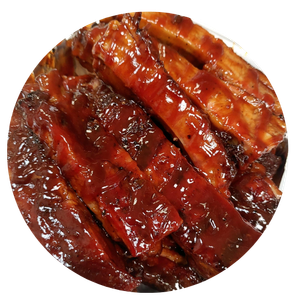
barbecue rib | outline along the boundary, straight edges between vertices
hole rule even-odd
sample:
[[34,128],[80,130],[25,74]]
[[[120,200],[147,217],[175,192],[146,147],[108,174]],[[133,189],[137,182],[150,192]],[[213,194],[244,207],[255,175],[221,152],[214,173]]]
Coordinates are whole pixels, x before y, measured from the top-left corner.
[[235,207],[245,219],[249,221],[255,228],[261,232],[265,230],[267,226],[270,222],[278,206],[282,194],[271,178],[268,176],[264,167],[259,165],[254,167],[253,167],[248,171],[237,175],[234,181],[230,187],[231,195],[231,200]]
[[205,114],[209,116],[211,122],[218,130],[227,132],[236,138],[244,150],[244,154],[248,156],[246,163],[248,165],[277,146],[284,138],[286,130],[284,121],[278,118],[263,104],[252,104],[246,101],[242,97],[238,97],[233,94],[225,83],[204,70],[199,70],[172,48],[159,43],[154,42],[160,54],[160,58],[171,77],[183,88],[195,105],[202,109]]
[[[242,168],[246,168],[255,160],[265,153],[276,147],[283,138],[286,130],[284,121],[273,115],[264,103],[259,99],[254,97],[240,88],[231,84],[224,82],[213,76],[206,71],[198,69],[171,47],[157,42],[156,39],[150,36],[155,49],[159,51],[160,59],[171,76],[187,93],[192,101],[208,115],[214,127],[221,131],[220,137],[226,132],[226,136],[232,132],[231,142],[227,145],[225,142],[226,149],[238,156],[236,158]],[[97,73],[98,77],[108,84],[112,86],[115,91],[128,98],[135,98],[134,94],[129,91],[115,74],[98,58],[92,56],[91,50],[95,42],[103,36],[108,24],[102,23],[91,28],[84,28],[75,33],[72,39],[73,54],[78,57],[83,64],[89,70]]]
[[221,40],[216,38],[201,26],[193,23],[191,19],[177,15],[165,13],[149,12],[141,12],[140,28],[146,28],[150,35],[167,44],[169,44],[180,51],[186,52],[195,57],[198,61],[205,69],[221,79],[245,90],[252,95],[260,99],[266,104],[268,108],[281,118],[284,116],[278,99],[267,77],[261,72],[250,65],[240,57],[229,47]]
[[91,77],[90,82],[82,82],[80,77],[76,78],[71,77],[64,80],[64,85],[77,94],[85,94],[88,99],[86,106],[90,108],[90,115],[98,119],[107,131],[115,136],[117,140],[137,163],[141,170],[145,172],[158,191],[165,195],[178,211],[184,221],[182,225],[172,236],[180,247],[184,249],[187,255],[193,258],[197,270],[204,278],[208,278],[228,267],[237,260],[253,245],[260,235],[249,224],[245,223],[229,201],[216,191],[214,187],[198,174],[174,145],[169,142],[162,132],[142,109],[134,101],[126,99],[111,92],[99,79]]
[[129,16],[120,23],[115,20],[110,22],[105,33],[94,46],[93,51],[94,56],[99,57],[124,83],[128,87],[134,92],[146,107],[149,113],[158,118],[180,142],[194,164],[206,178],[212,184],[222,192],[228,195],[227,189],[231,181],[235,174],[235,169],[232,163],[228,158],[223,145],[210,128],[210,124],[206,117],[195,107],[190,102],[190,101],[174,81],[165,71],[163,66],[151,52],[146,42],[135,32]]
[[281,108],[271,84],[263,73],[249,65],[221,41],[187,18],[176,15],[146,12],[114,16],[86,26],[73,34],[70,39],[64,40],[48,53],[30,75],[19,96],[11,122],[8,144],[8,163],[13,192],[25,220],[44,247],[63,264],[83,277],[106,286],[122,290],[142,292],[145,284],[159,291],[169,291],[197,284],[218,274],[233,264],[247,252],[262,234],[274,215],[282,194],[278,187],[283,173],[287,150],[286,130]]
[[[163,196],[156,192],[154,188],[143,175],[126,151],[121,148],[113,137],[105,132],[101,125],[97,124],[81,111],[83,117],[78,119],[76,107],[66,112],[69,107],[62,105],[61,110],[49,102],[55,103],[59,97],[65,102],[74,101],[78,106],[84,98],[77,97],[68,92],[61,94],[60,75],[53,70],[50,74],[53,78],[51,87],[50,82],[45,76],[38,78],[41,83],[45,80],[45,89],[51,93],[39,92],[21,100],[21,105],[25,112],[28,125],[53,151],[53,156],[61,168],[64,175],[79,195],[102,222],[104,227],[112,237],[121,239],[134,257],[145,253],[165,236],[176,230],[181,225],[182,221],[175,209]],[[84,135],[87,128],[90,132],[90,139],[94,133],[98,136],[97,147]]]
[[106,83],[113,87],[115,92],[128,98],[134,98],[135,96],[130,89],[126,88],[122,81],[118,78],[110,68],[100,59],[92,55],[92,49],[95,43],[102,37],[105,32],[107,27],[107,23],[101,23],[96,25],[91,28],[87,27],[82,28],[73,34],[71,41],[72,49],[72,53],[79,61],[81,65],[87,69],[90,73],[96,73],[99,78]]
[[140,280],[134,278],[126,272],[124,263],[118,255],[111,241],[104,232],[93,219],[92,215],[63,178],[60,170],[56,164],[47,157],[48,148],[39,142],[37,137],[29,131],[24,122],[20,108],[16,106],[11,120],[8,143],[8,165],[11,183],[14,195],[21,212],[27,224],[40,242],[53,256],[67,267],[82,276],[101,285],[117,289],[130,291],[135,289],[140,284]]

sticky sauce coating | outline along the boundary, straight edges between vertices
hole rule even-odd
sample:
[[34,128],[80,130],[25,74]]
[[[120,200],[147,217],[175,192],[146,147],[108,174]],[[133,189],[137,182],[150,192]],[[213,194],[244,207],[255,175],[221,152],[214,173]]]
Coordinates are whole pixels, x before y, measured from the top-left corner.
[[[249,97],[239,97],[232,92],[224,82],[205,70],[200,70],[195,67],[177,52],[170,47],[165,45],[156,43],[160,56],[165,68],[174,79],[186,92],[195,105],[201,109],[208,115],[211,122],[218,130],[227,132],[237,139],[248,158],[245,164],[248,165],[278,145],[283,140],[286,129],[284,121],[277,117],[269,110],[267,105],[258,102],[252,103],[246,99]],[[246,167],[240,164],[241,169]]]
[[[161,130],[150,118],[145,111],[132,100],[128,100],[112,92],[99,80],[91,78],[90,82],[81,83],[78,77],[76,90],[88,96],[87,106],[91,108],[90,114],[97,117],[106,130],[115,136],[118,142],[130,155],[137,163],[157,189],[161,193],[173,204],[183,220],[183,224],[172,236],[181,247],[192,256],[197,268],[204,277],[211,277],[232,264],[242,256],[261,235],[244,221],[228,200],[216,191],[214,187],[198,174],[181,153],[165,136]],[[65,85],[72,85],[74,89],[75,83],[71,78],[65,80]],[[228,251],[228,244],[232,245]]]
[[188,18],[170,14],[146,12],[118,15],[87,25],[59,44],[43,58],[30,75],[20,94],[11,120],[8,143],[8,163],[11,185],[19,208],[30,229],[50,254],[67,267],[83,277],[107,287],[136,292],[170,291],[198,284],[224,271],[242,257],[255,243],[267,227],[276,211],[282,193],[278,187],[283,173],[287,151],[286,128],[280,105],[272,86],[264,74],[239,57],[222,41]]
[[[159,195],[144,177],[126,151],[119,146],[114,138],[105,132],[102,126],[93,122],[88,115],[83,114],[83,118],[77,118],[76,109],[63,105],[60,110],[41,97],[36,96],[22,100],[21,104],[27,116],[28,125],[53,151],[52,157],[56,160],[64,175],[68,179],[72,186],[89,207],[103,223],[106,230],[117,239],[118,236],[128,247],[132,255],[136,256],[149,250],[154,244],[179,227],[182,221],[176,211],[163,196]],[[63,104],[79,100],[73,99],[71,93],[66,93]],[[52,101],[59,99],[57,90],[53,87]],[[97,134],[97,145],[93,143],[92,134]],[[54,82],[44,78],[47,83],[46,87],[51,89],[49,83]],[[91,140],[87,139],[86,132],[88,127]],[[62,112],[70,108],[67,114]],[[52,75],[58,80],[55,76],[55,71]]]
[[12,116],[8,144],[8,163],[10,178],[15,198],[26,223],[39,241],[56,259],[75,272],[88,279],[102,285],[122,290],[134,290],[141,282],[128,274],[122,261],[118,256],[111,241],[103,230],[96,223],[89,211],[64,179],[59,168],[54,162],[47,158],[48,149],[39,140],[24,124],[20,108],[16,108]]
[[161,120],[179,140],[195,165],[206,178],[210,182],[217,188],[226,194],[227,187],[235,173],[234,167],[228,158],[222,144],[210,130],[210,126],[205,116],[198,111],[196,107],[192,106],[189,99],[182,92],[172,78],[167,75],[162,66],[151,53],[146,43],[136,35],[134,37],[126,26],[116,21],[110,24],[105,34],[93,48],[94,55],[99,57],[114,71],[127,87],[131,88],[147,108],[148,112]]

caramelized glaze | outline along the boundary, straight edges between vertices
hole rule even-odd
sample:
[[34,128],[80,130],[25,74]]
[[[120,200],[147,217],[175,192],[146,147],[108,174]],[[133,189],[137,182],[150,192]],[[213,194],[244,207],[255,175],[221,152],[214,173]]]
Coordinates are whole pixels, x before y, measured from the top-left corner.
[[221,40],[216,38],[201,26],[193,23],[191,19],[167,13],[147,12],[141,14],[140,28],[146,28],[149,33],[154,37],[175,48],[184,50],[198,59],[199,63],[204,64],[205,69],[221,79],[243,89],[252,95],[262,100],[267,100],[266,103],[269,109],[281,118],[283,117],[282,110],[278,99],[267,77],[261,72],[249,64],[239,56]]
[[[244,221],[229,201],[216,191],[214,187],[198,174],[175,146],[168,141],[163,132],[156,126],[143,109],[134,102],[117,95],[112,92],[96,78],[92,78],[90,82],[82,84],[79,77],[76,89],[88,96],[87,106],[91,108],[90,114],[98,119],[107,131],[115,136],[120,145],[126,150],[148,177],[158,191],[165,195],[178,211],[183,220],[183,224],[172,236],[178,244],[194,261],[195,267],[204,278],[208,278],[220,272],[240,258],[254,243],[259,238],[260,234]],[[65,78],[66,85],[70,81]],[[228,246],[232,251],[227,251]]]
[[[163,196],[156,192],[152,186],[145,178],[127,152],[120,147],[114,138],[105,132],[102,126],[86,115],[82,107],[85,100],[84,96],[67,92],[63,95],[59,94],[62,82],[58,83],[60,76],[53,70],[48,78],[44,75],[41,86],[52,91],[51,95],[47,94],[50,101],[37,94],[20,102],[26,114],[26,119],[30,128],[53,150],[52,156],[58,163],[63,173],[80,196],[103,223],[104,228],[115,238],[119,237],[129,249],[133,256],[141,255],[149,250],[154,244],[179,227],[182,221],[175,209]],[[77,105],[74,108],[65,104],[73,102]],[[92,138],[97,135],[96,145]],[[57,102],[57,106],[51,105],[50,102]],[[61,102],[61,110],[57,108]],[[82,113],[81,117],[77,116]]]
[[251,163],[280,144],[284,138],[286,132],[285,123],[274,115],[264,104],[252,103],[245,101],[243,97],[238,97],[233,94],[225,83],[204,70],[200,70],[193,66],[183,57],[177,52],[169,47],[161,44],[157,45],[160,54],[160,58],[164,64],[164,66],[168,72],[186,92],[196,105],[206,113],[215,127],[222,131],[228,132],[237,139],[244,150],[244,153],[248,156],[247,165]]
[[126,272],[124,263],[117,254],[111,241],[94,220],[92,215],[65,180],[56,164],[47,157],[49,149],[40,143],[38,137],[31,133],[24,122],[20,108],[16,107],[11,120],[8,144],[8,163],[10,178],[14,195],[23,217],[26,223],[43,246],[59,261],[78,274],[92,281],[112,288],[131,291],[140,285],[140,280],[134,278]]
[[180,142],[194,164],[205,178],[221,191],[226,194],[228,185],[235,174],[234,168],[228,157],[222,144],[211,130],[210,125],[206,117],[195,107],[191,105],[190,101],[170,76],[168,76],[160,62],[153,56],[149,48],[143,39],[137,35],[132,36],[132,29],[129,30],[127,26],[128,20],[125,20],[123,24],[116,21],[109,23],[107,31],[104,35],[95,45],[93,49],[93,54],[104,61],[124,83],[128,87],[139,97],[148,110],[148,112],[159,119]]

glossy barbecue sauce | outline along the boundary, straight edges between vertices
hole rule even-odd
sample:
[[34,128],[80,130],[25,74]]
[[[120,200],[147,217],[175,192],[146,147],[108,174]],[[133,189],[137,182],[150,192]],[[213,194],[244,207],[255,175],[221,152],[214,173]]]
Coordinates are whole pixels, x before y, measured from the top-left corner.
[[159,50],[160,57],[166,69],[169,73],[187,93],[195,105],[204,111],[209,117],[213,125],[220,131],[228,132],[238,140],[239,144],[243,149],[248,158],[245,165],[240,165],[240,168],[245,168],[263,154],[268,152],[278,145],[283,139],[286,131],[284,122],[276,117],[264,104],[260,103],[251,104],[242,98],[233,94],[225,83],[216,77],[204,70],[200,70],[196,68],[171,48],[162,44],[154,43]]
[[252,171],[236,177],[236,179],[230,187],[231,193],[231,200],[236,208],[244,218],[248,220],[252,225],[254,227],[262,233],[270,222],[279,204],[281,193],[271,179],[266,176],[265,172]]
[[209,62],[214,62],[218,60],[222,57],[224,51],[223,47],[224,43],[220,40],[216,40],[212,35],[206,34],[206,32],[203,28],[199,27],[196,29],[200,32],[194,37],[190,32],[194,33],[196,26],[190,18],[178,15],[166,13],[159,13],[143,12],[141,16],[140,28],[144,28],[154,37],[171,45],[179,50],[183,50],[191,54],[197,58],[200,64],[203,64]]
[[[161,195],[155,191],[153,186],[144,178],[141,172],[125,150],[121,148],[113,137],[106,133],[102,126],[90,116],[85,108],[85,97],[79,93],[74,95],[71,91],[63,92],[62,82],[59,82],[59,74],[54,71],[39,78],[41,87],[49,92],[51,96],[48,102],[40,98],[22,100],[21,106],[25,111],[28,124],[41,139],[46,142],[53,152],[52,156],[58,163],[63,173],[80,196],[103,223],[103,225],[111,235],[119,237],[125,244],[134,257],[148,251],[154,244],[179,227],[182,221],[174,207]],[[53,102],[56,106],[49,104]]]
[[235,170],[232,163],[228,158],[225,150],[222,144],[211,130],[210,125],[206,117],[198,109],[191,105],[190,101],[174,81],[165,71],[162,65],[152,53],[148,47],[146,42],[128,28],[127,24],[121,24],[116,21],[109,24],[106,32],[102,38],[96,43],[93,49],[94,55],[102,59],[124,83],[128,87],[139,97],[149,113],[160,120],[173,135],[175,139],[178,139],[194,164],[203,176],[217,188],[225,194],[227,193],[227,187],[235,174]]
[[21,109],[16,106],[11,120],[8,143],[8,164],[11,183],[14,195],[19,208],[26,223],[40,242],[49,252],[55,258],[71,270],[88,279],[102,285],[117,289],[130,291],[134,289],[140,284],[140,280],[134,278],[127,273],[123,262],[117,254],[111,241],[94,220],[92,215],[65,180],[56,164],[47,157],[49,150],[26,126],[24,122]]
[[76,89],[87,95],[92,109],[91,114],[96,114],[104,128],[114,135],[119,143],[126,150],[148,177],[158,191],[165,195],[175,207],[184,221],[182,225],[172,236],[176,241],[194,261],[195,267],[204,278],[209,278],[228,267],[243,255],[255,242],[260,235],[249,225],[243,221],[239,214],[228,201],[217,192],[214,187],[201,177],[187,161],[176,147],[167,140],[163,133],[153,122],[142,108],[137,105],[134,101],[123,98],[110,91],[95,77],[89,84],[78,84]]
[[151,36],[156,38],[166,44],[170,44],[174,48],[187,54],[195,57],[203,68],[225,81],[238,86],[265,103],[270,110],[277,116],[282,118],[282,110],[278,99],[266,76],[253,67],[235,53],[232,48],[228,47],[222,40],[217,38],[202,27],[194,23],[188,18],[166,13],[148,12],[143,12],[141,16],[140,28],[144,28],[149,32]]
[[103,35],[106,29],[106,28],[105,24],[100,24],[96,26],[94,26],[91,28],[85,27],[81,29],[74,33],[72,40],[71,46],[72,50],[72,55],[79,58],[80,59],[80,63],[85,67],[91,72],[93,72],[92,64],[93,62],[93,58],[91,55],[92,48],[94,43],[99,39],[99,37]]

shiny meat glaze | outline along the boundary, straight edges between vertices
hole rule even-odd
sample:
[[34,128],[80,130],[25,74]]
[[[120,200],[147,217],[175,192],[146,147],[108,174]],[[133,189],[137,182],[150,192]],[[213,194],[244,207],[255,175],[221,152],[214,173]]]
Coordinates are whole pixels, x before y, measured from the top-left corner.
[[265,172],[254,171],[239,175],[232,184],[230,188],[231,194],[231,200],[236,208],[244,218],[250,222],[256,229],[262,232],[264,231],[271,220],[278,206],[282,194],[278,188]]
[[[112,136],[106,133],[100,125],[95,123],[86,114],[81,118],[77,118],[78,111],[74,108],[66,112],[68,107],[62,107],[62,111],[50,104],[47,98],[43,97],[39,93],[21,100],[21,105],[26,114],[26,120],[29,126],[53,151],[52,156],[61,168],[64,175],[87,205],[94,212],[110,235],[116,239],[120,238],[128,248],[134,257],[148,251],[157,242],[170,233],[176,230],[182,222],[174,207],[161,195],[155,191],[153,187],[145,178],[127,152],[120,147]],[[39,80],[47,82],[46,87],[52,91],[51,97],[47,94],[51,101],[55,103],[55,97],[62,97],[64,101],[73,101],[78,104],[82,99],[68,92],[63,95],[60,94],[59,75],[53,71],[54,80],[52,88],[48,79],[43,77]],[[99,138],[96,146],[89,140],[95,130]],[[85,135],[87,126],[91,134],[89,138]]]
[[[221,139],[230,157],[239,164],[239,168],[245,169],[255,160],[277,146],[279,142],[283,139],[286,130],[284,121],[276,117],[261,100],[252,96],[248,93],[240,88],[224,82],[206,71],[197,68],[178,52],[169,46],[159,43],[156,39],[151,36],[151,41],[155,51],[158,51],[160,60],[163,62],[165,68],[172,77],[186,92],[190,97],[194,104],[206,113],[212,123],[213,128]],[[82,64],[90,70],[94,70],[99,78],[111,86],[116,92],[121,94],[127,98],[135,99],[135,95],[129,90],[124,85],[108,66],[105,65],[101,59],[94,57],[91,52],[95,41],[99,40],[107,28],[107,24],[100,23],[91,28],[84,28],[75,33],[72,39],[72,44],[73,54],[78,57]]]
[[131,98],[135,97],[131,90],[125,87],[123,83],[114,73],[101,59],[97,58],[92,55],[92,49],[95,43],[102,37],[105,32],[107,28],[107,23],[101,23],[90,28],[86,27],[82,28],[76,32],[74,34],[71,40],[72,50],[72,54],[79,60],[81,65],[85,67],[89,72],[96,73],[98,77],[106,83],[113,87],[114,91],[126,97]]
[[140,29],[146,27],[148,32],[154,37],[166,43],[171,45],[175,48],[191,55],[196,58],[203,68],[222,80],[240,88],[246,91],[250,94],[260,99],[265,103],[267,107],[279,117],[282,118],[283,114],[279,101],[267,77],[261,72],[250,65],[240,57],[229,47],[221,40],[216,38],[202,27],[194,23],[189,18],[166,13],[148,12],[141,13]]
[[147,286],[152,288],[156,291],[169,291],[176,290],[189,287],[199,283],[202,281],[194,270],[190,267],[185,267],[170,260],[166,258],[159,256],[149,257],[145,260],[130,260],[125,264],[132,270],[132,274],[137,277],[142,279],[142,280]]
[[[177,52],[170,47],[161,44],[155,43],[160,54],[160,58],[168,72],[172,77],[186,92],[195,105],[201,109],[208,115],[211,122],[218,130],[228,132],[237,139],[239,144],[244,149],[244,153],[248,159],[244,162],[247,166],[254,161],[277,146],[283,141],[286,131],[285,122],[278,118],[262,103],[250,103],[242,97],[238,97],[233,94],[225,83],[204,70],[200,70],[195,67]],[[239,168],[246,168],[242,164]]]
[[[145,285],[157,291],[169,291],[194,285],[214,276],[230,266],[248,251],[268,225],[276,210],[282,193],[276,185],[280,182],[286,159],[285,123],[280,106],[272,87],[265,75],[246,63],[221,41],[187,18],[176,15],[157,13],[133,13],[111,17],[84,27],[50,51],[33,71],[20,94],[16,109],[22,116],[14,112],[9,139],[9,166],[13,189],[19,207],[28,225],[46,249],[63,264],[84,277],[103,285],[123,290],[142,292],[151,291]],[[206,171],[195,165],[201,161]]]
[[74,92],[86,94],[88,98],[86,105],[91,108],[90,114],[98,119],[107,131],[115,136],[120,145],[125,149],[147,175],[149,179],[154,185],[175,207],[184,221],[182,225],[172,236],[176,241],[194,261],[196,269],[203,277],[208,278],[228,267],[242,256],[255,242],[261,235],[242,219],[231,203],[217,192],[214,187],[201,177],[187,161],[176,147],[169,142],[163,133],[154,123],[141,107],[131,100],[126,99],[113,93],[97,78],[91,78],[90,82],[81,82],[80,77],[76,78],[64,79],[64,85]]
[[163,66],[151,52],[148,46],[142,38],[134,33],[134,29],[130,29],[130,20],[127,19],[122,23],[115,21],[110,22],[104,35],[95,45],[93,49],[93,54],[103,60],[106,65],[137,95],[150,114],[158,118],[180,142],[194,164],[199,170],[203,176],[217,188],[225,194],[228,193],[227,189],[235,173],[234,167],[228,158],[223,145],[220,141],[210,129],[210,124],[207,119],[198,109],[191,105],[190,101],[170,76],[165,71]]
[[134,278],[127,273],[123,262],[117,254],[111,241],[93,219],[92,215],[63,178],[60,170],[55,163],[46,157],[49,150],[39,143],[38,138],[31,133],[25,125],[19,108],[15,108],[11,122],[8,143],[8,163],[10,178],[14,195],[23,217],[27,224],[41,244],[58,260],[73,271],[86,278],[102,285],[117,289],[130,291],[134,289],[140,284],[140,280]]

